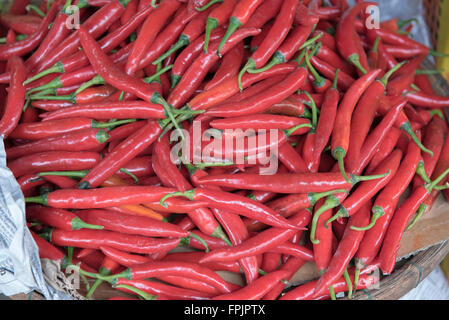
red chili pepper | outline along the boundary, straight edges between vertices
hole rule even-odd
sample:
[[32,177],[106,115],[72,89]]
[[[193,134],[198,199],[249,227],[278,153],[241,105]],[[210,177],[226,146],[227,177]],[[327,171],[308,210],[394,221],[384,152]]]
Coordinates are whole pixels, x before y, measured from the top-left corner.
[[[57,190],[42,196],[33,197],[27,198],[26,202],[34,202],[57,208],[88,209],[98,209],[116,206],[121,206],[131,204],[139,204],[159,200],[164,196],[177,190],[170,188],[146,186],[127,186],[125,187],[107,187],[88,190],[83,190],[63,189]],[[72,196],[68,197],[69,193]]]
[[363,75],[369,71],[369,67],[367,63],[367,58],[365,53],[363,50],[359,50],[360,39],[354,27],[357,15],[363,12],[369,6],[378,5],[374,2],[361,2],[346,10],[339,22],[337,26],[336,37],[336,42],[338,50],[343,57],[357,68]]
[[380,163],[390,155],[395,148],[400,137],[402,133],[402,131],[394,127],[390,129],[388,134],[378,148],[376,153],[370,162],[366,169],[366,174],[371,174]]
[[51,208],[37,205],[38,206],[27,206],[26,212],[26,216],[28,221],[36,221],[41,222],[49,226],[57,228],[68,231],[74,230],[85,229],[83,228],[92,229],[103,229],[103,227],[99,225],[91,224],[81,219],[75,214],[67,210]]
[[180,240],[179,238],[167,239],[169,238],[152,238],[143,236],[133,235],[103,230],[94,230],[84,229],[71,231],[67,231],[60,229],[52,229],[48,235],[48,239],[54,244],[60,246],[70,246],[82,248],[90,248],[97,249],[101,246],[110,246],[117,249],[130,252],[148,254],[169,248],[173,249],[177,246]]
[[72,189],[76,188],[77,181],[71,178],[62,176],[58,176],[42,175],[42,177],[44,180],[56,185],[58,187],[62,189]]
[[[233,261],[244,257],[256,255],[266,252],[291,238],[298,231],[293,229],[274,228],[267,229],[256,234],[240,244],[240,245],[227,248],[213,250],[205,254],[200,263],[215,261]],[[290,223],[300,227],[306,226],[310,222],[311,216],[310,212],[307,210],[301,210],[289,219]]]
[[248,21],[245,25],[245,27],[250,28],[260,28],[264,26],[268,22],[274,18],[279,11],[283,2],[279,0],[265,0],[260,4],[251,16]]
[[239,28],[243,26],[247,23],[254,12],[260,6],[263,1],[261,0],[244,0],[237,3],[234,8],[230,16],[228,25],[227,30],[225,34],[221,40],[217,48],[214,48],[214,50],[220,58],[222,54],[222,49],[228,40]]
[[258,300],[262,298],[268,291],[276,285],[288,275],[288,272],[283,270],[279,270],[267,274],[241,289],[233,292],[229,294],[222,295],[212,298],[212,300]]
[[265,39],[259,44],[255,52],[254,51],[239,74],[239,86],[242,91],[241,78],[246,71],[263,67],[269,60],[287,36],[292,26],[295,13],[298,6],[298,1],[290,0],[285,0],[282,5],[280,11],[277,16]]
[[6,149],[7,157],[10,159],[15,159],[32,153],[36,153],[52,151],[84,151],[92,149],[106,142],[109,137],[107,131],[100,129],[86,129],[67,133],[42,139]]
[[405,96],[409,102],[413,105],[417,107],[435,109],[440,109],[445,108],[449,106],[449,98],[431,94],[427,94],[423,92],[406,92]]
[[91,152],[83,151],[79,152],[61,151],[51,151],[49,152],[45,152],[24,156],[8,163],[8,166],[16,178],[25,174],[36,173],[46,171],[80,170],[90,169],[91,168],[100,161],[100,154],[96,152]]
[[36,234],[36,233],[31,230],[29,230],[29,231],[35,242],[38,248],[39,257],[42,259],[50,259],[50,260],[62,262],[65,257],[65,254],[59,249],[52,244]]
[[189,233],[182,230],[175,225],[155,219],[145,217],[128,215],[105,210],[82,210],[75,213],[86,222],[103,226],[105,230],[114,231],[129,234],[133,234],[154,237],[185,237],[189,236]]
[[57,3],[54,3],[51,8],[49,12],[45,16],[36,32],[24,39],[13,43],[1,44],[0,47],[0,60],[8,60],[14,56],[23,56],[30,52],[38,46],[46,35],[49,29],[48,27],[49,25],[56,15],[58,8]]
[[422,203],[422,202],[426,200],[435,188],[446,176],[449,172],[449,168],[435,180],[432,182],[421,186],[415,189],[412,193],[399,207],[394,214],[382,243],[382,247],[379,253],[380,268],[384,274],[389,274],[392,272],[396,262],[397,253],[400,246],[400,241],[410,219]]
[[13,131],[19,122],[25,101],[26,92],[24,87],[23,82],[26,77],[26,72],[23,60],[19,57],[12,57],[9,63],[9,67],[11,71],[11,79],[9,89],[4,108],[3,114],[0,120],[0,135],[3,135],[4,140]]
[[295,15],[295,25],[308,26],[312,26],[316,25],[319,21],[320,20],[316,13],[311,10],[307,7],[305,3],[300,3],[297,8]]
[[362,95],[374,81],[380,72],[379,68],[369,72],[354,82],[350,89],[346,92],[339,106],[339,110],[336,116],[334,127],[331,138],[331,151],[333,156],[339,163],[340,170],[344,177],[346,173],[344,166],[344,158],[346,157],[349,145],[350,139],[351,118],[355,107],[356,107],[357,103]]
[[145,293],[159,297],[164,297],[171,300],[209,300],[213,295],[209,293],[200,292],[200,291],[186,289],[168,285],[160,282],[145,280],[128,280],[123,278],[119,278],[115,285],[117,289],[122,291],[131,293],[132,291],[125,286],[131,286],[143,291]]
[[84,117],[101,120],[116,119],[165,119],[165,110],[161,105],[139,100],[135,100],[131,101],[103,102],[77,105],[48,113],[42,113],[40,117],[44,118],[45,122],[64,119]]

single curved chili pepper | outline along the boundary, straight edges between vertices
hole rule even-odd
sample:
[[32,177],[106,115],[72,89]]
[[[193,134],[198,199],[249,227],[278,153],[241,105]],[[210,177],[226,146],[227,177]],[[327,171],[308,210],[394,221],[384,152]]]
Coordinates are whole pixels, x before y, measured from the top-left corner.
[[[320,116],[315,130],[314,145],[313,155],[311,156],[312,160],[311,166],[309,169],[313,172],[317,172],[319,169],[320,159],[323,152],[330,139],[332,133],[337,112],[337,108],[339,101],[339,92],[336,86],[337,81],[334,81],[333,86],[328,89],[325,93],[323,103],[322,103]],[[335,74],[335,79],[338,79],[339,70],[338,68]]]
[[4,108],[3,114],[0,120],[0,135],[2,135],[4,140],[13,131],[18,124],[20,119],[25,101],[26,92],[24,87],[23,82],[26,77],[26,73],[25,66],[22,59],[14,56],[10,58],[9,65],[11,72],[11,77],[9,89]]
[[[179,108],[183,104],[188,101],[204,79],[212,66],[219,58],[212,49],[212,53],[201,53],[197,59],[192,63],[183,75],[180,81],[171,92],[168,98],[167,102],[175,108]],[[261,33],[259,29],[251,28],[252,29],[243,28],[231,36],[228,42],[227,40],[226,46],[223,47],[222,54],[225,54],[233,48],[245,38]],[[215,42],[210,45],[214,48],[218,45]]]
[[86,222],[103,226],[105,230],[114,231],[129,234],[133,234],[154,237],[186,237],[190,234],[182,230],[175,225],[155,219],[145,217],[128,215],[105,210],[82,210],[75,213]]
[[154,61],[151,64],[156,65],[164,60],[172,54],[184,47],[187,46],[195,40],[202,34],[205,27],[208,15],[211,9],[207,9],[209,10],[204,11],[199,14],[187,24],[179,37],[178,41],[176,41],[170,48]]
[[65,254],[59,249],[52,244],[36,234],[36,233],[31,230],[29,230],[29,231],[35,242],[38,248],[38,253],[40,258],[43,259],[49,259],[55,261],[61,261],[65,258]]
[[8,60],[14,56],[22,56],[28,53],[34,49],[40,44],[42,40],[46,35],[49,29],[48,27],[49,25],[56,15],[58,7],[58,4],[53,4],[50,11],[46,15],[43,19],[37,31],[25,39],[12,43],[0,44],[0,60]]
[[101,246],[110,246],[117,249],[130,252],[147,254],[163,250],[166,248],[175,248],[178,244],[180,240],[179,238],[167,239],[169,238],[152,238],[143,236],[133,235],[110,231],[102,230],[94,230],[84,229],[71,231],[67,231],[60,229],[52,229],[48,235],[48,239],[54,244],[60,246],[72,246],[82,248],[90,248],[97,249]]
[[339,110],[336,116],[334,127],[331,138],[331,151],[333,156],[339,163],[340,170],[344,177],[346,173],[344,166],[344,159],[346,156],[350,140],[350,128],[351,118],[355,107],[360,98],[377,77],[381,70],[375,69],[355,81],[345,94],[339,106]]
[[[310,63],[316,70],[318,72],[328,79],[332,79],[337,69],[335,66],[324,61],[313,55],[310,59]],[[348,74],[340,69],[337,84],[339,89],[343,91],[347,91],[352,85],[356,80]],[[316,92],[319,93],[321,92]]]
[[240,102],[227,104],[217,105],[207,110],[204,114],[217,117],[233,117],[256,113],[260,113],[263,112],[273,105],[289,97],[293,92],[297,91],[304,82],[308,71],[302,67],[297,67],[294,71],[289,74],[284,80],[274,85],[270,91],[266,91],[252,96]]
[[[202,92],[191,99],[187,104],[192,110],[200,110],[207,109],[222,102],[224,102],[229,98],[239,93],[240,91],[238,86],[237,77],[234,77],[207,91]],[[245,74],[242,78],[242,84],[243,88],[248,88],[257,82],[274,77],[278,75],[284,75],[291,72],[295,69],[295,66],[285,63],[273,67],[265,72],[254,74]]]
[[376,29],[370,30],[374,36],[379,37],[381,38],[384,43],[393,45],[398,46],[402,46],[416,48],[427,49],[428,51],[428,48],[424,45],[415,40],[414,40],[407,36],[388,30],[381,28]]
[[421,92],[406,92],[405,96],[409,102],[413,105],[417,107],[435,109],[439,109],[444,108],[449,106],[449,98],[436,95],[428,94]]
[[126,267],[130,267],[136,265],[146,263],[152,261],[149,257],[131,253],[107,246],[100,246],[100,249],[105,255],[106,256],[120,264]]
[[77,131],[66,133],[59,135],[46,138],[9,148],[6,151],[8,159],[16,159],[28,154],[52,151],[84,151],[92,149],[106,142],[109,137],[107,131],[100,129],[85,129]]
[[159,297],[162,296],[172,300],[209,300],[212,296],[212,294],[198,291],[181,288],[154,281],[144,280],[128,280],[124,278],[119,278],[115,285],[117,289],[127,292],[130,290],[120,289],[119,286],[122,285],[129,285],[137,288],[149,294],[154,295]]
[[179,261],[174,262],[170,261],[151,261],[151,262],[138,265],[129,268],[117,274],[108,276],[103,276],[96,274],[89,274],[81,270],[82,273],[110,282],[114,285],[119,278],[124,278],[130,280],[142,280],[151,277],[157,277],[173,275],[191,278],[195,280],[199,280],[214,287],[222,293],[228,293],[232,292],[233,286],[224,280],[217,274],[210,269],[197,264]]
[[118,119],[165,119],[165,110],[161,105],[139,100],[135,100],[131,101],[103,102],[77,105],[48,113],[41,114],[41,116],[45,121],[51,121],[72,118],[86,117],[99,120]]
[[360,72],[364,74],[368,72],[367,58],[365,53],[363,50],[359,50],[358,43],[360,43],[360,39],[354,27],[357,15],[363,11],[369,6],[376,6],[376,2],[361,2],[346,10],[338,23],[336,33],[336,42],[338,50],[344,59],[345,59],[355,66]]
[[364,235],[364,231],[357,231],[350,228],[353,226],[363,226],[370,220],[370,204],[369,202],[360,208],[358,212],[349,219],[342,239],[340,239],[337,249],[328,265],[327,269],[320,277],[314,289],[315,295],[320,295],[326,292],[332,284],[342,276],[350,261],[355,254]]
[[345,200],[341,205],[341,207],[338,211],[327,223],[329,223],[341,217],[350,217],[358,212],[364,204],[368,202],[369,200],[389,183],[396,173],[399,167],[402,157],[402,151],[397,149],[392,152],[390,156],[383,161],[373,172],[373,174],[379,174],[382,172],[388,172],[389,174],[383,178],[375,181],[368,181],[362,184],[353,192]]
[[435,188],[446,176],[449,172],[449,168],[432,182],[421,186],[415,189],[412,193],[399,207],[394,214],[382,243],[382,247],[379,253],[380,268],[384,274],[389,274],[392,272],[396,262],[397,253],[400,247],[400,241],[410,219],[419,207],[429,196]]
[[230,16],[228,26],[225,34],[218,45],[216,49],[214,47],[214,50],[219,57],[223,56],[222,49],[228,40],[239,28],[243,26],[247,23],[254,12],[260,6],[263,1],[261,0],[244,0],[237,3],[234,8]]
[[224,55],[220,66],[216,72],[211,80],[204,86],[204,90],[209,90],[214,87],[222,83],[228,79],[238,75],[244,56],[244,46],[243,42],[235,47],[230,51]]
[[308,119],[295,118],[297,117],[280,116],[264,114],[257,114],[255,115],[231,118],[219,119],[214,120],[210,122],[210,126],[214,128],[223,130],[228,129],[252,129],[256,130],[263,129],[275,129],[286,130],[301,124],[309,123]]
[[[170,194],[177,190],[172,188],[145,186],[128,186],[124,187],[107,187],[88,190],[82,190],[64,189],[56,190],[44,196],[33,197],[27,198],[26,202],[34,202],[57,208],[88,209],[98,209],[116,206],[121,206],[131,204],[139,204],[159,200],[165,195]],[[69,193],[72,196],[68,197]]]
[[51,208],[37,205],[38,206],[28,206],[26,210],[26,216],[29,221],[38,221],[43,223],[49,226],[57,228],[68,231],[75,230],[84,229],[103,229],[103,226],[88,223],[80,218],[75,214],[67,210]]
[[385,175],[365,176],[366,177],[351,175],[351,182],[347,182],[343,176],[338,172],[319,172],[317,173],[298,173],[276,174],[268,176],[248,173],[227,174],[217,175],[202,178],[198,181],[207,185],[213,185],[243,189],[270,191],[277,193],[300,193],[305,194],[309,193],[324,192],[340,189],[345,190],[352,187],[359,182],[379,179]]
[[[38,140],[66,133],[92,128],[109,128],[123,123],[121,122],[99,122],[90,118],[71,118],[69,119],[64,119],[47,121],[24,123],[19,124],[11,133],[10,137],[15,139],[34,140]],[[136,123],[133,120],[132,123]]]
[[246,197],[222,191],[200,188],[195,188],[195,189],[187,191],[183,193],[173,193],[160,200],[162,205],[164,198],[171,196],[182,196],[187,197],[191,200],[207,201],[210,205],[212,207],[219,209],[226,210],[260,221],[266,224],[283,228],[292,228],[297,230],[299,228],[291,224],[283,217],[264,205],[257,202]]
[[290,98],[288,98],[274,105],[265,111],[266,114],[281,115],[292,117],[300,117],[309,118],[309,112],[307,108],[305,108],[304,104],[298,101],[296,101]]
[[306,260],[307,261],[313,261],[314,259],[312,250],[309,249],[298,244],[295,244],[289,241],[287,241],[281,244],[280,244],[273,248],[268,251],[270,253],[277,253],[286,255]]
[[52,151],[46,152],[24,156],[8,163],[8,167],[13,173],[16,178],[25,174],[36,173],[44,171],[72,170],[82,170],[91,168],[100,161],[100,154],[96,152],[91,152],[83,151],[79,152],[59,151]]
[[[203,252],[193,251],[195,252],[177,252],[171,253],[167,255],[163,258],[163,261],[182,261],[196,263],[203,257],[205,253]],[[240,265],[235,261],[233,262],[222,262],[218,263],[214,262],[204,264],[204,266],[211,269],[215,271],[227,271],[235,273],[241,273]]]
[[[429,124],[427,125],[423,134],[423,143],[428,149],[432,151],[433,156],[427,153],[422,154],[423,167],[425,176],[431,177],[434,171],[441,154],[445,139],[445,136],[447,132],[447,125],[444,120],[437,116],[434,116]],[[424,181],[418,174],[414,179],[413,184],[413,188],[416,188],[424,183]]]
[[242,91],[241,78],[246,71],[252,69],[258,69],[264,66],[275,52],[287,36],[293,23],[294,16],[298,5],[298,1],[291,0],[283,1],[280,11],[277,16],[265,39],[260,44],[256,50],[251,56],[239,74],[239,86]]
[[212,9],[207,18],[205,30],[204,46],[204,52],[207,53],[212,31],[213,30],[218,28],[222,26],[227,22],[231,15],[233,10],[237,3],[237,0],[224,0],[222,4]]
[[256,280],[252,283],[239,290],[233,292],[229,294],[221,295],[213,297],[212,300],[258,300],[262,298],[268,291],[282,280],[288,275],[288,272],[283,270],[271,272],[263,276]]
[[125,67],[125,70],[127,74],[131,75],[138,70],[140,61],[144,56],[150,46],[163,26],[164,22],[175,13],[182,3],[176,0],[170,0],[163,2],[154,9],[142,24],[141,30],[138,35]]
[[[256,234],[240,244],[240,245],[227,248],[213,250],[205,254],[200,263],[215,261],[233,261],[244,257],[257,255],[266,252],[291,238],[298,230],[278,228],[275,227],[267,229]],[[309,210],[301,210],[289,219],[290,222],[300,227],[306,226],[310,221],[311,217]]]

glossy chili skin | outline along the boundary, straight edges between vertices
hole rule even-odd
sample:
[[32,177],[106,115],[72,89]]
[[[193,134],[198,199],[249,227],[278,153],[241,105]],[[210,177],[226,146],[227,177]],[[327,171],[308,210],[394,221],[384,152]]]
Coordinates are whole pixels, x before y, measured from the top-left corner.
[[37,205],[39,206],[28,206],[26,210],[26,216],[29,221],[36,221],[41,222],[49,226],[57,228],[68,231],[81,229],[85,228],[94,229],[101,229],[100,226],[89,225],[75,214],[67,210],[51,208]]
[[382,161],[388,157],[395,148],[400,137],[403,132],[399,129],[392,127],[387,137],[385,137],[382,143],[379,147],[377,152],[371,160],[369,164],[366,168],[367,175],[368,174],[372,173],[375,169]]
[[156,252],[165,248],[174,248],[179,244],[180,238],[175,238],[171,239],[165,238],[160,238],[162,239],[126,234],[117,232],[102,230],[92,230],[84,229],[71,231],[67,231],[59,229],[52,229],[49,238],[52,243],[59,246],[72,246],[82,248],[88,248],[97,249],[101,246],[110,246],[120,250],[137,253],[141,253],[145,254]]
[[278,115],[260,114],[256,114],[247,116],[219,119],[214,120],[209,124],[214,128],[223,130],[228,129],[252,129],[256,130],[263,129],[275,129],[286,130],[302,124],[306,124],[310,122],[306,119]]
[[417,107],[435,109],[440,109],[445,108],[449,106],[449,98],[436,95],[428,94],[421,92],[413,93],[415,92],[408,92],[405,96],[411,104]]
[[35,153],[61,150],[62,151],[87,151],[95,148],[104,143],[108,140],[109,136],[105,130],[101,129],[85,129],[67,133],[60,135],[50,137],[9,148],[6,151],[8,158],[12,160],[27,155],[31,153]]
[[137,156],[142,151],[152,144],[159,136],[162,131],[162,129],[158,122],[154,121],[149,121],[146,126],[141,128],[122,142],[111,152],[106,155],[104,159],[90,171],[80,182],[84,185],[91,188],[95,188],[111,176],[130,160]]
[[[256,234],[237,246],[210,251],[204,255],[200,262],[215,261],[232,261],[246,256],[250,256],[265,252],[290,239],[298,231],[293,229],[269,228]],[[307,210],[301,210],[289,219],[290,222],[300,227],[306,226],[311,220],[311,213]]]
[[105,230],[109,230],[123,233],[140,235],[154,237],[186,237],[190,234],[184,231],[175,225],[169,223],[154,219],[138,216],[133,216],[105,210],[83,210],[75,213],[85,221],[89,223],[103,226]]
[[364,236],[364,231],[357,231],[350,228],[350,226],[363,226],[367,224],[370,218],[370,205],[366,203],[357,214],[353,215],[349,220],[342,239],[339,240],[338,246],[324,274],[320,278],[316,284],[315,289],[315,294],[319,295],[327,291],[332,284],[342,276],[350,261],[357,251],[358,247]]
[[19,122],[25,101],[26,90],[23,84],[26,77],[26,69],[23,60],[19,57],[12,57],[9,62],[9,66],[11,74],[11,78],[7,97],[2,116],[0,120],[0,134],[5,138],[13,131]]
[[165,119],[165,110],[161,105],[139,100],[132,100],[130,101],[104,102],[82,104],[84,105],[74,105],[73,107],[69,107],[49,113],[45,113],[40,116],[46,121],[63,119],[85,117],[99,120],[120,119]]
[[289,74],[284,80],[274,85],[270,91],[265,91],[250,97],[243,101],[235,103],[225,103],[221,105],[215,106],[207,110],[204,114],[217,117],[229,117],[242,116],[250,114],[263,112],[276,103],[280,102],[288,97],[293,93],[298,90],[305,80],[307,75],[306,69],[298,66],[294,71]]
[[58,8],[58,4],[54,3],[49,11],[43,19],[40,25],[38,30],[30,36],[22,40],[12,43],[0,44],[0,60],[8,60],[14,56],[23,56],[31,51],[37,47],[48,32],[48,26],[53,20],[56,15]]
[[42,172],[47,171],[82,170],[89,169],[99,162],[101,158],[100,154],[96,152],[80,151],[82,152],[60,151],[50,151],[24,156],[8,163],[8,166],[16,178],[25,174]]
[[[174,286],[168,285],[160,282],[145,280],[129,280],[121,278],[116,281],[116,286],[125,285],[132,286],[154,296],[161,297],[172,300],[209,300],[213,295],[211,294],[189,289],[181,288]],[[119,287],[116,289],[126,292],[132,292],[128,290]]]
[[382,244],[383,239],[394,212],[401,196],[409,185],[415,175],[416,170],[421,157],[420,149],[412,141],[408,145],[407,151],[394,177],[384,189],[378,195],[373,205],[373,213],[378,212],[381,216],[372,228],[367,231],[356,255],[357,263],[363,266],[370,264],[376,256]]

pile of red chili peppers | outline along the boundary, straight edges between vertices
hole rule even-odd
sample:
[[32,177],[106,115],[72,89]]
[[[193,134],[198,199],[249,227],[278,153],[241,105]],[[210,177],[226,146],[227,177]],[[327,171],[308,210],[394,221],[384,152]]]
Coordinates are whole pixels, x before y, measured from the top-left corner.
[[[0,132],[3,136],[8,165],[25,196],[27,225],[37,244],[40,256],[60,262],[63,270],[74,265],[86,281],[88,299],[101,283],[118,291],[111,299],[273,300],[334,299],[341,294],[351,298],[356,291],[368,288],[381,280],[374,274],[392,274],[403,233],[429,212],[440,193],[448,197],[449,144],[447,120],[442,110],[449,105],[449,99],[436,94],[427,75],[439,71],[420,69],[428,55],[441,55],[409,37],[413,21],[390,20],[380,22],[379,28],[369,27],[367,9],[377,3],[359,0],[351,7],[343,0],[45,0],[39,8],[24,0],[15,0],[8,12],[1,13],[0,74],[1,111]],[[172,161],[172,150],[177,142],[194,147],[192,153],[206,150],[206,143],[192,140],[198,122],[200,134],[212,131],[228,138],[228,130],[255,130],[260,143],[253,147],[245,135],[243,144],[234,148],[232,157],[243,156],[243,164],[233,158],[220,162],[220,152],[206,161]],[[268,165],[250,155],[275,147],[278,170],[270,175],[259,173]],[[315,264],[320,277],[303,284],[290,282],[307,261]],[[225,272],[240,274],[242,283],[230,283]],[[277,131],[276,139],[256,130]],[[183,132],[174,143],[171,138],[175,132]],[[79,26],[69,28],[68,19]]]

